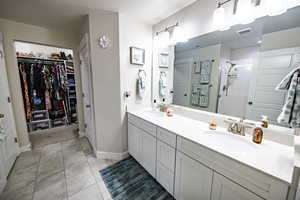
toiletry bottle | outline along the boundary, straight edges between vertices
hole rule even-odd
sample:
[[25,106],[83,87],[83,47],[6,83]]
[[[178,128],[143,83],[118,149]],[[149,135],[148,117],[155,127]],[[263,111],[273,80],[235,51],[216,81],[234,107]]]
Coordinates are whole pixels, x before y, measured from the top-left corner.
[[260,127],[256,127],[253,132],[253,139],[252,137],[253,142],[258,143],[256,144],[260,144],[262,143],[263,135],[263,129]]
[[158,100],[154,99],[152,105],[152,109],[153,111],[157,111],[157,101]]
[[260,125],[264,128],[268,128],[269,124],[268,117],[264,115],[262,115],[262,125]]

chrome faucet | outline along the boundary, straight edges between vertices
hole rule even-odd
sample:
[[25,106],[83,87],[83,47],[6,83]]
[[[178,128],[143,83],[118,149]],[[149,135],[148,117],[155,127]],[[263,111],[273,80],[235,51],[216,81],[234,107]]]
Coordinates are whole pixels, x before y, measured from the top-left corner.
[[251,124],[245,123],[243,119],[236,120],[230,119],[225,120],[229,125],[228,127],[228,131],[234,134],[241,135],[241,136],[245,136],[246,128],[253,128],[254,126],[254,124]]

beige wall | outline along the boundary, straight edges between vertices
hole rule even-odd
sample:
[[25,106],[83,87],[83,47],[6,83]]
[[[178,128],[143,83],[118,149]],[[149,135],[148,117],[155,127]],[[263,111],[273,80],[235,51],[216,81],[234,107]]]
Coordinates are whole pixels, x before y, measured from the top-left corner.
[[279,49],[285,48],[300,47],[300,27],[295,28],[291,29],[275,32],[263,35],[261,49],[259,50],[264,51]]
[[[126,109],[133,109],[148,106],[150,106],[151,102],[151,84],[152,76],[151,78],[152,58],[152,26],[141,22],[136,19],[120,14],[119,17],[119,27],[120,55],[121,87],[121,108],[123,144],[123,151],[127,151],[127,126]],[[130,64],[130,57],[129,50],[131,46],[134,46],[145,49],[145,65],[143,66],[134,65]],[[139,98],[136,93],[136,85],[138,74],[139,69],[144,69],[147,75],[146,84],[146,90],[144,98],[142,99]],[[125,99],[123,95],[126,91],[130,91],[132,95],[129,99]]]
[[[152,26],[141,22],[137,20],[121,14],[111,12],[91,11],[89,15],[89,29],[91,52],[91,57],[93,76],[93,83],[94,101],[96,128],[97,148],[97,152],[122,153],[127,151],[127,129],[126,108],[133,108],[149,106],[151,101],[151,78],[152,56]],[[132,65],[129,61],[129,49],[131,45],[145,49],[146,53],[146,64],[143,66]],[[147,74],[147,90],[144,99],[139,99],[136,94],[136,82],[139,69],[144,69]],[[111,45],[108,49],[103,49],[99,46],[98,41],[99,37],[105,35],[111,40]],[[133,95],[128,99],[124,98],[124,91],[130,91]]]
[[[97,151],[104,152],[110,152],[119,153],[123,152],[123,139],[122,132],[121,109],[121,102],[120,104],[121,95],[120,82],[119,43],[118,13],[95,11],[91,11],[89,17],[90,37],[91,57],[93,85],[96,130],[97,146]],[[101,48],[98,43],[99,37],[104,35],[107,36],[112,42],[110,47],[106,49]]]
[[[2,19],[0,19],[0,32],[3,32],[4,38],[4,49],[5,53],[6,65],[11,96],[15,118],[16,122],[17,134],[19,138],[20,146],[25,146],[29,144],[28,132],[27,131],[25,116],[23,102],[21,89],[19,76],[17,67],[17,63],[15,55],[14,42],[16,40],[44,44],[61,47],[73,49],[74,53],[75,61],[75,68],[77,84],[77,88],[76,88],[78,96],[81,97],[80,79],[80,74],[78,68],[78,54],[76,50],[77,46],[79,42],[78,36],[74,33],[61,32],[48,29],[31,25],[24,24]],[[79,117],[79,121],[82,122],[83,121],[82,110],[80,105],[78,111]],[[81,98],[78,98],[78,105],[82,104]],[[82,130],[83,126],[81,122],[80,127]]]

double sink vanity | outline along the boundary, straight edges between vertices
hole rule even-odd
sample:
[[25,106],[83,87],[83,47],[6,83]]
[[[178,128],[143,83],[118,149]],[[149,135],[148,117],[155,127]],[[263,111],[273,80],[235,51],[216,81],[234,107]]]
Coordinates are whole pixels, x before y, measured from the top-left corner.
[[195,120],[184,116],[175,114],[173,117],[168,117],[162,113],[156,111],[146,110],[138,110],[134,111],[128,111],[128,144],[129,154],[135,158],[176,200],[235,200],[239,199],[244,200],[260,200],[264,199],[273,200],[284,200],[289,199],[289,192],[293,174],[294,162],[294,151],[292,147],[266,140],[261,144],[256,144],[252,142],[251,136],[241,136],[232,134],[227,131],[226,127],[218,126],[216,130],[210,130],[207,122]]

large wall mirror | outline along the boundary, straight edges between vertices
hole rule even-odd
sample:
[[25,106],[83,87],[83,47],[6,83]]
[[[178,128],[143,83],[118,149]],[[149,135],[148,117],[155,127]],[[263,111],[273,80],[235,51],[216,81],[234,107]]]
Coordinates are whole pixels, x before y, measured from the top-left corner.
[[[278,124],[277,119],[281,111],[285,101],[287,92],[274,90],[276,87],[287,74],[300,65],[300,7],[295,7],[282,15],[270,17],[263,17],[248,25],[236,25],[225,31],[217,31],[191,39],[185,43],[179,43],[173,48],[168,48],[168,50],[160,50],[158,60],[158,62],[163,62],[158,66],[153,79],[154,83],[153,90],[154,97],[167,99],[172,104],[188,107],[205,111],[213,112],[257,121],[261,120],[262,115],[268,116],[269,120],[272,124],[289,127],[289,124]],[[161,93],[162,88],[160,83],[167,85],[168,90]],[[164,82],[164,77],[168,80]]]

